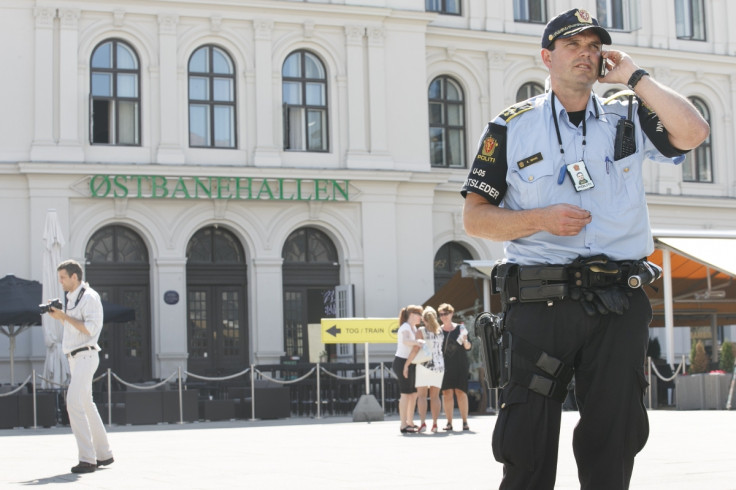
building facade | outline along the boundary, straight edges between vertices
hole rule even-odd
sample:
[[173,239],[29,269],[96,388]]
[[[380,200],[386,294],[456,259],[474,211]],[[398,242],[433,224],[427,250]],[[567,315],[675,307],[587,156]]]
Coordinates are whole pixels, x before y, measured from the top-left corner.
[[[4,42],[0,144],[0,224],[7,234],[0,256],[0,273],[41,281],[44,219],[49,209],[57,210],[66,241],[61,255],[85,263],[87,280],[108,300],[135,308],[136,321],[105,328],[102,363],[130,382],[166,376],[178,367],[206,375],[229,374],[252,364],[277,363],[285,356],[313,361],[324,348],[331,359],[362,359],[360,346],[325,347],[319,343],[319,319],[326,316],[395,317],[403,305],[424,303],[465,259],[498,259],[503,247],[464,235],[460,189],[484,124],[509,105],[543,90],[547,74],[538,52],[543,25],[558,12],[574,7],[586,8],[611,31],[615,48],[626,51],[656,78],[691,99],[711,123],[711,137],[680,166],[649,165],[644,176],[653,227],[736,230],[736,175],[729,144],[735,137],[736,96],[736,4],[722,0],[522,1],[518,0],[124,1],[5,0],[0,8],[0,38]],[[16,379],[44,366],[45,347],[42,329],[32,329],[16,339]],[[0,380],[8,379],[7,338],[0,339]],[[395,346],[384,344],[371,349],[372,360],[391,360]],[[599,95],[624,88],[599,85]]]

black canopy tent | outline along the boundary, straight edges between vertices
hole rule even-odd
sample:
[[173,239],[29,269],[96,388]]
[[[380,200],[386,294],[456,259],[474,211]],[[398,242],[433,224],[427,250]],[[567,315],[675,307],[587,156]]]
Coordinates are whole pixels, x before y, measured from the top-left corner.
[[[18,278],[12,274],[0,279],[0,332],[9,337],[10,365],[10,372],[11,384],[14,384],[14,361],[15,337],[32,326],[41,326],[41,315],[38,306],[43,302],[42,295],[42,284],[37,281]],[[104,323],[120,323],[135,320],[135,310],[127,306],[112,303],[102,300]]]

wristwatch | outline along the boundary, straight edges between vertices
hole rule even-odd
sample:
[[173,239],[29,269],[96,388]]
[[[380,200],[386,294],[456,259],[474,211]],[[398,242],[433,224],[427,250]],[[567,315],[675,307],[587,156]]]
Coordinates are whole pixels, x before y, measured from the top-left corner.
[[633,90],[643,76],[649,76],[649,74],[646,70],[642,69],[637,69],[631,76],[628,81],[627,85],[629,89]]

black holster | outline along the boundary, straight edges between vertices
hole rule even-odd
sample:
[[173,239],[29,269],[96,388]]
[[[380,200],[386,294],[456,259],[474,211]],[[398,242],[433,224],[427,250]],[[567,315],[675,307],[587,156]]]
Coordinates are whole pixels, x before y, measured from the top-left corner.
[[510,336],[505,335],[503,314],[498,315],[487,312],[483,312],[476,317],[474,325],[474,330],[480,342],[486,375],[485,379],[488,389],[504,387],[510,379],[510,352],[507,344]]

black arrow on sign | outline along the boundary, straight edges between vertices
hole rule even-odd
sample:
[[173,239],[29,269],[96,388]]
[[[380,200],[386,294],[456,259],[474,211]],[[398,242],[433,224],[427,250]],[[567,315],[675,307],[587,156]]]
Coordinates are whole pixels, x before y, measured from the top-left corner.
[[336,337],[338,333],[341,333],[341,329],[337,328],[336,324],[335,326],[334,324],[333,326],[326,330],[326,332]]

